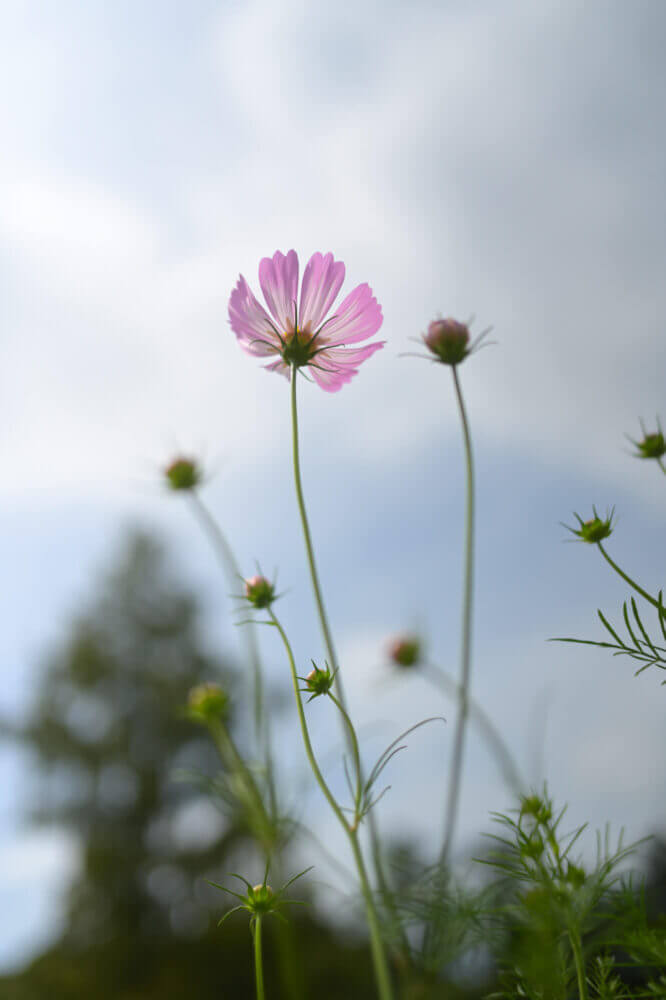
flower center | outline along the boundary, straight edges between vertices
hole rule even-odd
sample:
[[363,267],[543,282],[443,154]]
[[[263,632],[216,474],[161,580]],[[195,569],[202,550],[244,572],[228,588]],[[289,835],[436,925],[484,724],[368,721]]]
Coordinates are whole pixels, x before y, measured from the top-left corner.
[[314,338],[308,324],[303,328],[296,328],[284,333],[284,346],[282,352],[282,356],[285,363],[299,367],[306,365],[311,361],[315,353]]

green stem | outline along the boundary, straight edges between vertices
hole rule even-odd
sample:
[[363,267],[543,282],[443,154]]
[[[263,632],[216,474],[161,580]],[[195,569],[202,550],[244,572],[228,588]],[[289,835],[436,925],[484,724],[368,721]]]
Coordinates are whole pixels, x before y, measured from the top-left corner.
[[[262,749],[267,771],[268,789],[273,813],[277,815],[277,800],[273,771],[269,720],[264,710],[263,669],[254,625],[250,623],[243,631],[246,638],[248,660],[252,671],[252,686],[253,718],[256,737]],[[243,578],[233,551],[222,529],[201,499],[196,490],[190,490],[188,496],[195,516],[208,536],[226,574],[232,594],[237,589]]]
[[659,602],[641,587],[618,566],[608,554],[600,542],[597,543],[600,552],[616,573],[638,593],[651,604],[660,612],[660,607]]
[[[291,370],[291,410],[293,465],[295,489],[302,527],[312,586],[330,668],[336,672],[335,683],[338,697],[343,710],[348,716],[348,708],[318,576],[301,481],[297,399],[297,383],[298,367],[293,363]],[[409,956],[409,945],[397,912],[394,900],[385,875],[382,862],[380,841],[374,814],[370,812],[367,818],[373,862],[377,884],[395,925],[398,929],[405,955]],[[353,750],[346,725],[343,719],[343,728],[349,747]]]
[[[500,732],[490,717],[477,701],[468,696],[470,718],[476,722],[490,750],[494,753],[499,767],[508,786],[518,795],[523,794],[525,790],[525,785],[511,753]],[[447,673],[439,667],[425,663],[424,668],[425,676],[433,683],[442,687],[447,694],[456,699],[461,697],[460,685]]]
[[335,705],[341,714],[348,728],[353,757],[356,780],[355,805],[355,826],[360,822],[360,812],[363,788],[360,752],[357,736],[354,727],[348,714],[343,707],[341,703],[330,690],[328,695]]
[[293,462],[295,489],[304,538],[307,558],[315,601],[330,667],[336,674],[335,682],[340,700],[346,711],[347,707],[331,633],[325,608],[316,566],[314,552],[304,498],[301,478],[297,402],[297,366],[293,364],[291,374],[291,406]]
[[219,721],[211,721],[209,725],[209,729],[223,761],[228,768],[240,776],[247,795],[247,803],[256,816],[261,833],[260,839],[263,843],[267,856],[271,854],[274,844],[274,826],[267,812],[260,792],[255,779],[237,748],[231,736],[225,726]]
[[657,459],[659,466],[664,474],[666,474],[666,466],[664,463],[663,459],[661,457]]
[[588,995],[585,968],[580,937],[576,929],[569,929],[569,935],[576,969],[578,986],[579,1000],[588,1000]]
[[474,470],[471,437],[456,366],[452,370],[454,386],[462,425],[465,455],[467,488],[466,493],[465,544],[461,652],[461,677],[459,687],[459,700],[448,790],[445,833],[440,858],[442,868],[447,862],[455,829],[459,799],[466,725],[469,709],[469,693],[471,666],[471,643],[474,557]]
[[265,1000],[262,952],[262,918],[258,914],[255,919],[254,932],[254,947],[255,961],[256,983],[256,992],[257,1000]]
[[283,627],[271,609],[267,609],[270,619],[279,632],[288,658],[302,737],[309,763],[315,778],[323,794],[350,841],[356,863],[366,910],[366,916],[370,933],[371,949],[375,974],[380,1000],[394,1000],[389,971],[376,908],[360,848],[356,826],[350,825],[324,778],[317,762],[311,742],[303,707],[293,651]]

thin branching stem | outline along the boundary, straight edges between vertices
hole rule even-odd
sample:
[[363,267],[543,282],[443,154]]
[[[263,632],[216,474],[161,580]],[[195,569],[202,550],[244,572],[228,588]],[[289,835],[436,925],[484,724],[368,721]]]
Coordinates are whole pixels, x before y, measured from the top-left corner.
[[[269,723],[264,711],[263,676],[263,669],[254,625],[250,624],[244,631],[246,639],[248,660],[252,671],[252,683],[253,719],[257,739],[265,754],[267,767],[269,772],[269,787],[274,797],[274,790],[272,776],[272,756],[270,752]],[[188,494],[193,512],[211,542],[226,575],[231,593],[237,591],[242,583],[243,578],[233,551],[222,529],[205,504],[196,490],[190,490]]]
[[[297,399],[297,384],[298,368],[296,364],[291,365],[291,412],[293,465],[295,489],[302,527],[313,592],[330,667],[335,673],[335,684],[338,698],[345,714],[349,715],[347,702],[321,590],[304,498],[301,478]],[[382,859],[380,840],[374,815],[371,811],[368,815],[368,829],[376,880],[386,906],[391,914],[394,924],[399,930],[405,956],[409,957],[409,947],[385,873]],[[353,753],[353,748],[347,726],[343,718],[344,739]],[[361,785],[363,782],[363,775],[361,770]]]
[[327,695],[333,702],[342,716],[346,724],[348,729],[353,758],[356,781],[355,800],[355,825],[360,821],[361,804],[363,789],[362,771],[359,745],[357,736],[352,722],[348,714],[339,700],[330,690]]
[[577,977],[579,1000],[588,1000],[587,982],[585,972],[585,968],[579,931],[575,928],[569,928],[569,934]]
[[356,826],[349,823],[322,774],[314,753],[304,712],[295,661],[291,645],[284,629],[271,608],[268,612],[271,623],[275,626],[282,640],[288,658],[302,737],[308,759],[316,781],[348,838],[354,855],[364,901],[370,937],[371,949],[376,980],[380,1000],[393,1000],[393,989],[376,906],[363,859]]
[[602,544],[599,541],[597,544],[600,552],[614,571],[638,593],[658,610],[661,615],[662,609],[658,601],[647,592],[619,567],[617,563],[609,556]]
[[[490,750],[497,762],[499,768],[507,784],[518,796],[525,793],[526,787],[517,765],[500,731],[480,704],[468,694],[468,698],[470,719],[476,723]],[[433,664],[425,663],[422,668],[425,676],[428,680],[445,691],[453,699],[459,700],[461,696],[460,685],[446,672],[441,668]]]
[[448,789],[444,838],[440,856],[440,864],[444,867],[448,859],[455,830],[459,800],[466,724],[469,712],[469,693],[471,666],[471,648],[474,554],[474,520],[475,510],[473,453],[469,426],[456,366],[451,369],[462,427],[465,453],[466,476],[465,546],[461,649],[461,668],[459,688],[459,699]]

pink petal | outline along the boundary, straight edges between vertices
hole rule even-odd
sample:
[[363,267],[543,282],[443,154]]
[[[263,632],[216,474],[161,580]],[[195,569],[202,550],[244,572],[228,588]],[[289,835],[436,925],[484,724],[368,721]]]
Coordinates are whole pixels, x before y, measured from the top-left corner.
[[361,284],[352,291],[335,311],[334,317],[325,325],[319,340],[320,344],[329,343],[351,343],[366,339],[376,333],[382,324],[383,318],[381,308],[374,296],[370,287],[366,284]]
[[230,297],[228,311],[231,326],[244,350],[251,354],[264,355],[279,348],[279,341],[271,327],[271,320],[263,307],[253,294],[242,274]]
[[298,258],[295,250],[290,250],[286,256],[277,251],[272,258],[263,258],[259,265],[259,280],[266,302],[282,334],[289,329],[293,329],[298,288]]
[[283,375],[290,381],[291,369],[281,358],[276,361],[264,366],[265,370],[269,371],[273,371]]
[[343,347],[327,349],[316,356],[310,367],[313,377],[325,391],[333,392],[338,391],[358,373],[358,366],[378,350],[384,346],[384,342],[374,342],[361,348],[349,349]]
[[299,328],[309,327],[310,333],[314,333],[328,312],[342,285],[345,275],[345,267],[343,262],[335,262],[332,253],[328,253],[324,256],[317,251],[310,259],[303,274],[299,314]]

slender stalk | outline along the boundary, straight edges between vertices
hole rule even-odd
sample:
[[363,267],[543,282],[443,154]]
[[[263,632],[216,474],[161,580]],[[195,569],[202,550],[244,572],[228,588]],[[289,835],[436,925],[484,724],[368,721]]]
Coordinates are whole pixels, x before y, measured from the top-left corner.
[[343,707],[341,703],[330,690],[328,696],[336,706],[341,714],[348,728],[354,763],[354,767],[356,778],[355,805],[355,827],[360,821],[360,810],[363,787],[360,752],[357,736],[354,727],[348,714]]
[[256,974],[256,994],[257,1000],[265,1000],[262,952],[262,919],[260,915],[256,915],[253,932],[254,938],[255,972]]
[[580,937],[577,929],[570,928],[569,935],[576,969],[578,988],[579,1000],[588,1000],[588,995],[585,968]]
[[[188,495],[195,516],[210,539],[227,576],[231,591],[236,591],[243,579],[240,569],[230,544],[220,526],[201,499],[196,490],[189,490]],[[244,632],[246,638],[248,658],[251,665],[253,678],[253,704],[254,724],[257,737],[260,742],[265,743],[264,725],[263,684],[263,674],[260,655],[254,626],[250,625]]]
[[[344,714],[348,716],[348,707],[338,663],[326,612],[316,566],[314,552],[304,498],[301,479],[297,400],[297,383],[298,367],[293,363],[291,370],[291,410],[293,465],[295,489],[302,527],[313,592],[330,667],[336,674],[335,684],[338,698]],[[408,960],[410,954],[409,945],[397,912],[392,892],[389,887],[383,867],[379,837],[374,815],[371,811],[367,817],[373,863],[378,886],[394,924],[398,929],[405,955]],[[343,719],[343,728],[349,748],[353,751],[349,733]],[[362,785],[362,770],[359,778]]]
[[663,457],[662,459],[661,457],[657,459],[659,466],[664,474],[666,474],[666,466],[664,463]]
[[445,833],[440,858],[441,867],[447,862],[455,829],[459,799],[466,725],[469,711],[469,693],[471,666],[471,644],[474,558],[474,519],[475,509],[473,453],[468,421],[457,372],[455,364],[452,371],[454,385],[463,432],[467,481],[466,496],[465,543],[461,649],[461,674],[459,688],[459,700],[448,790]]
[[303,493],[300,466],[300,457],[297,403],[297,366],[293,364],[291,374],[291,405],[293,464],[295,489],[302,527],[313,592],[330,668],[337,672],[335,681],[339,698],[346,712],[347,710],[346,698],[344,693],[336,655],[324,603],[316,565],[312,541]]
[[313,750],[303,707],[293,651],[283,627],[275,615],[272,609],[268,609],[270,620],[279,632],[288,658],[302,737],[308,759],[315,778],[323,794],[350,841],[357,868],[366,910],[366,917],[370,934],[371,950],[376,981],[380,1000],[393,1000],[393,990],[377,912],[361,851],[356,824],[350,825],[321,772]]
[[267,856],[271,855],[274,845],[274,825],[266,810],[262,796],[255,779],[237,748],[231,736],[225,726],[218,721],[209,723],[209,729],[223,761],[230,770],[239,774],[246,792],[247,802],[258,820],[262,831],[260,838]]
[[597,543],[600,552],[616,573],[638,593],[651,604],[660,612],[660,607],[659,602],[641,587],[618,566],[608,554],[600,542]]
[[[496,758],[499,767],[509,787],[518,794],[522,794],[525,790],[525,785],[511,753],[500,732],[490,717],[477,701],[468,695],[470,719],[476,722],[489,748]],[[447,694],[456,699],[461,698],[461,690],[459,685],[450,675],[440,668],[434,665],[426,663],[423,668],[425,676],[433,683],[443,688]]]

